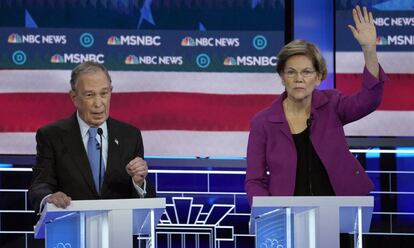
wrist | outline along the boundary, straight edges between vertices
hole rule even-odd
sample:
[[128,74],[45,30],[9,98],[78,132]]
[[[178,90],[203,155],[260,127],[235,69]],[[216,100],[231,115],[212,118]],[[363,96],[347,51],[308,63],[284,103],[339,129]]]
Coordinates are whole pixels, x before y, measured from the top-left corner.
[[138,186],[142,188],[144,181],[145,180],[138,179],[140,180],[136,180],[133,178],[134,183]]
[[376,51],[376,44],[369,44],[365,45],[361,45],[362,50],[365,51]]

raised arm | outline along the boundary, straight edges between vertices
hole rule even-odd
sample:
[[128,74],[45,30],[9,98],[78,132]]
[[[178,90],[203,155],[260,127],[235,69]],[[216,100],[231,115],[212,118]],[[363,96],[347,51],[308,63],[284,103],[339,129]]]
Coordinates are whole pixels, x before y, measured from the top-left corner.
[[365,64],[368,71],[374,76],[378,79],[379,77],[379,65],[376,50],[376,29],[373,21],[373,17],[372,12],[368,12],[365,6],[362,9],[358,6],[352,10],[353,18],[356,26],[348,25],[353,34],[355,38],[361,46],[364,56]]

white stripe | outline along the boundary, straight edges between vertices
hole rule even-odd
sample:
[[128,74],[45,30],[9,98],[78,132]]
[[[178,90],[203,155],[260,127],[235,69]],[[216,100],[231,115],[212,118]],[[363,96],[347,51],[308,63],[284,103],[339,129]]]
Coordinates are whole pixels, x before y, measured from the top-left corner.
[[[143,131],[143,136],[146,156],[212,156],[245,157],[248,137],[248,132],[222,132],[218,131],[214,132],[200,131],[174,131]],[[407,111],[377,111],[360,120],[345,126],[346,135],[351,136],[414,136],[414,113]],[[35,133],[0,133],[0,154],[35,154]]]
[[[414,74],[414,68],[412,64],[414,60],[414,52],[378,52],[379,61],[381,65],[386,73],[403,73]],[[364,65],[363,52],[336,52],[336,73],[362,73]]]
[[35,154],[35,149],[36,145],[35,140],[35,133],[21,132],[14,132],[10,133],[6,132],[0,132],[0,154]]
[[4,172],[32,172],[32,169],[30,168],[1,168],[0,166],[0,171],[2,172],[6,171]]
[[[144,141],[145,153],[146,156],[201,156],[199,157],[214,156],[245,157],[248,132],[219,132],[175,131],[142,131]],[[0,154],[35,154],[35,133],[0,133]]]
[[369,232],[367,233],[363,232],[363,235],[378,235],[385,236],[383,235],[392,236],[414,236],[414,233],[404,233],[394,232],[390,233],[380,232]]
[[218,156],[241,157],[245,157],[248,136],[248,132],[212,132],[190,131],[143,131],[143,137],[147,156],[148,155],[177,156],[198,156],[202,157],[207,156]]
[[3,213],[35,213],[35,211],[33,210],[0,210],[0,214]]
[[349,124],[345,126],[345,131],[346,135],[351,136],[414,136],[414,111],[375,111],[369,115],[355,122]]
[[[281,83],[280,77],[276,73],[212,73],[190,72],[148,72],[126,71],[110,71],[115,92],[178,92],[201,93],[224,94],[278,94],[283,92],[284,88]],[[69,80],[71,75],[69,70],[0,70],[0,92],[6,93],[21,92],[35,92],[64,93],[69,92],[70,88]]]

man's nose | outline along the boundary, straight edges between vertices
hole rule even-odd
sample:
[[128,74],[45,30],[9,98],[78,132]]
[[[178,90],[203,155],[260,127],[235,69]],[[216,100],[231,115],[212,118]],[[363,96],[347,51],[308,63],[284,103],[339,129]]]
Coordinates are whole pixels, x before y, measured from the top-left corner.
[[98,107],[100,107],[103,103],[103,99],[98,95],[94,97],[93,106]]

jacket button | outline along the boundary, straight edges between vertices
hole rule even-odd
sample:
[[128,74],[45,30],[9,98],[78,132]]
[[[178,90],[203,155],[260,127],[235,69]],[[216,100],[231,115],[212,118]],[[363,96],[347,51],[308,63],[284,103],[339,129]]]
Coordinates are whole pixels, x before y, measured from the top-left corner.
[[359,169],[358,171],[357,169],[354,173],[355,175],[359,175],[360,173]]

